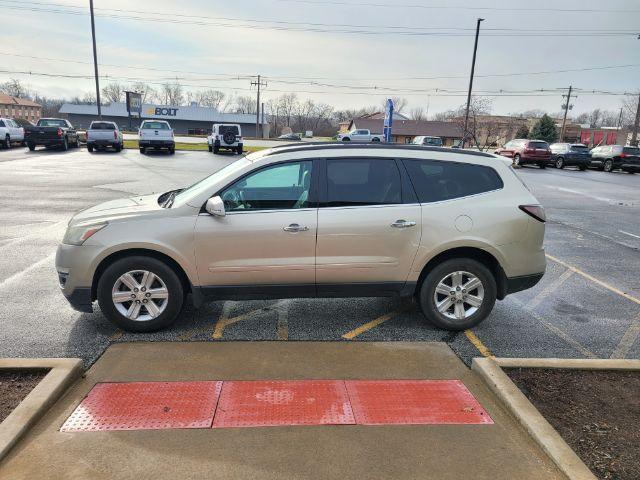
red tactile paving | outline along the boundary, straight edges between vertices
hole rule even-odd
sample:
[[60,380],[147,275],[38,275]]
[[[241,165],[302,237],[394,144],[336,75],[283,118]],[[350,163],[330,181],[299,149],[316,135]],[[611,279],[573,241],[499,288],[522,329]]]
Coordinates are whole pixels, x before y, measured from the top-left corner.
[[380,381],[345,381],[357,425],[408,424],[493,424],[492,419],[460,380],[382,380]]
[[351,424],[355,423],[345,386],[343,381],[307,380],[298,381],[224,381],[212,428],[296,425],[312,425]]
[[164,429],[185,428],[210,428],[223,382],[202,381],[200,382],[144,382],[122,383],[98,383],[62,426],[61,431],[66,432],[120,430]]

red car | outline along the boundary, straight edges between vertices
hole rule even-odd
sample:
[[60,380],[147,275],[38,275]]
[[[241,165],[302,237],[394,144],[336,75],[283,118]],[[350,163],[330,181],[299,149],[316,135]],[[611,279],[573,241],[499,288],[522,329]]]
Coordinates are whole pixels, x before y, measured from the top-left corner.
[[549,144],[541,140],[515,139],[510,141],[503,147],[496,150],[495,154],[514,159],[513,160],[514,165],[536,164],[542,169],[546,168],[547,163],[551,161],[551,152]]

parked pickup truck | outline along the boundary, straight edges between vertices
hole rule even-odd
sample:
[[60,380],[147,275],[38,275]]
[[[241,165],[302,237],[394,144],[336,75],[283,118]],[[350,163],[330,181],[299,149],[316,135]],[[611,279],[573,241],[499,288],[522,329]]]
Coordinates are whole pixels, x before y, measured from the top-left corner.
[[78,133],[68,120],[64,119],[50,118],[41,118],[35,126],[25,127],[25,141],[30,151],[34,151],[37,146],[54,147],[58,147],[63,150],[67,150],[71,147],[77,148],[79,146]]
[[101,150],[111,147],[117,152],[121,151],[123,147],[123,136],[118,127],[114,122],[102,121],[95,121],[91,123],[86,135],[87,150],[92,153],[94,149]]
[[368,143],[369,142],[383,142],[383,134],[371,134],[370,130],[366,129],[357,129],[344,134],[339,134],[337,138],[338,141],[349,142],[349,141],[354,142]]

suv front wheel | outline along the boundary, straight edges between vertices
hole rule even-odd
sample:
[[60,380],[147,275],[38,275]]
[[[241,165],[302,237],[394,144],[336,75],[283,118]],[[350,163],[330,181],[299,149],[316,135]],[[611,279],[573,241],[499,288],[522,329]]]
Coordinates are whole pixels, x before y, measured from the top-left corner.
[[419,292],[419,300],[421,308],[425,316],[431,323],[440,328],[450,330],[465,330],[478,324],[486,318],[492,310],[496,300],[497,290],[495,278],[489,269],[481,263],[475,260],[467,258],[459,258],[445,261],[437,266],[426,275]]
[[184,297],[184,292],[181,282],[174,270],[158,259],[139,256],[132,256],[115,261],[104,272],[98,281],[97,297],[101,310],[111,321],[124,330],[135,332],[150,332],[167,327],[175,321],[182,308]]

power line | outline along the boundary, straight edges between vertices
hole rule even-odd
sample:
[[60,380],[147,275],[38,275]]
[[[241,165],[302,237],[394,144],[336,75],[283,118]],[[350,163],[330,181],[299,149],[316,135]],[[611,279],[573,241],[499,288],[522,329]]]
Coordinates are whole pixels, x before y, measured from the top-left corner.
[[[156,17],[99,13],[97,17],[104,18],[174,24],[181,24],[201,26],[214,26],[224,28],[233,28],[265,30],[364,35],[372,36],[385,35],[445,37],[460,37],[473,36],[474,34],[464,29],[464,33],[460,33],[460,28],[456,27],[446,28],[452,31],[428,31],[424,29],[415,30],[419,27],[404,27],[406,30],[384,30],[385,26],[368,26],[376,30],[370,30],[338,28],[323,28],[309,24],[297,24],[304,26],[259,25],[226,23],[198,20],[181,20],[174,17],[184,15],[173,12],[163,12],[151,15],[163,15],[163,17]],[[619,29],[613,30],[581,30],[569,31],[565,29],[556,30],[524,29],[496,29],[491,33],[483,35],[489,37],[508,37],[512,36],[525,37],[620,37],[637,36],[639,32],[630,30],[624,31]],[[87,15],[86,12],[69,10],[69,5],[54,4],[57,8],[24,7],[23,2],[17,2],[13,0],[0,0],[0,4],[5,4],[4,8],[25,11],[41,12],[70,15]],[[130,12],[137,12],[129,10],[120,9],[111,11]],[[6,5],[8,3],[20,3],[16,6]],[[329,27],[334,27],[330,24],[317,24]],[[208,18],[204,17],[189,16],[197,18]],[[236,21],[248,21],[241,19],[235,20]],[[149,11],[143,13],[149,16]],[[257,20],[247,20],[252,23]]]
[[[477,96],[494,97],[535,97],[556,96],[559,89],[514,90],[476,90]],[[291,90],[267,89],[271,92],[286,93],[331,94],[366,95],[386,95],[399,92],[392,88],[381,88],[376,91],[346,91],[332,90],[328,91],[314,90]],[[16,75],[42,76],[52,78],[81,79],[93,79],[94,75],[66,74],[55,74],[44,72],[0,70],[1,73]],[[452,90],[436,88],[420,90],[416,89],[400,93],[407,95],[426,95],[448,97],[466,96],[465,90]],[[620,96],[635,94],[627,91],[619,92],[594,89],[583,89],[578,91],[583,95]],[[105,75],[99,77],[106,79],[131,81],[132,80],[143,80],[151,84],[163,85],[167,83],[134,77],[125,77]],[[202,85],[187,83],[180,83],[184,87],[211,88],[211,85]],[[251,91],[251,88],[233,87],[217,87],[221,89]]]
[[325,6],[328,5],[337,5],[351,7],[360,7],[364,6],[378,8],[409,8],[435,10],[436,9],[462,10],[501,11],[532,12],[544,11],[555,12],[580,13],[640,13],[640,10],[634,9],[620,9],[616,10],[602,9],[576,8],[578,9],[563,8],[523,7],[525,8],[513,7],[496,7],[474,6],[427,5],[387,3],[359,2],[352,2],[324,0],[277,0],[283,2]]
[[[231,81],[253,79],[255,75],[243,73],[222,73],[200,72],[180,70],[174,70],[136,65],[100,63],[100,67],[107,67],[154,71],[181,74],[205,76],[211,78],[200,78],[196,80]],[[327,87],[327,88],[340,87],[359,89],[365,88],[374,90],[377,86],[364,86],[360,85],[350,86],[319,82],[318,80],[359,80],[352,77],[307,77],[285,76],[265,76],[273,83],[296,85],[305,85]],[[568,69],[522,72],[483,74],[476,74],[475,78],[481,78],[538,75],[578,72],[640,67],[640,64],[628,64],[624,65],[597,66]],[[67,59],[18,54],[0,51],[0,56],[7,56],[37,60],[86,65],[93,65],[93,63]],[[368,80],[398,81],[407,80],[425,80],[448,79],[468,78],[467,74],[454,76],[428,76],[406,77],[383,77],[377,78],[367,77]],[[172,76],[164,78],[169,81],[183,78]],[[139,78],[135,80],[145,81],[145,78]],[[298,80],[286,80],[288,79],[300,79]]]

